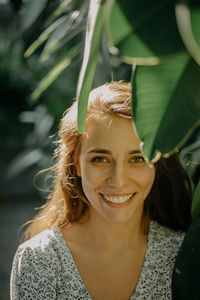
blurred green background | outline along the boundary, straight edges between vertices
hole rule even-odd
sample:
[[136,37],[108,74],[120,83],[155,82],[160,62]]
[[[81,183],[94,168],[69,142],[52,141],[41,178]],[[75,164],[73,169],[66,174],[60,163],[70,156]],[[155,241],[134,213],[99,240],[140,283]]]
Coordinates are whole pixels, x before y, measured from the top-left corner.
[[[36,19],[25,28],[22,21],[25,17],[27,12],[25,6],[28,1],[0,1],[0,106],[0,143],[1,147],[0,166],[0,225],[1,242],[0,253],[0,299],[3,300],[9,299],[9,284],[11,267],[14,254],[19,243],[19,229],[21,225],[32,218],[36,212],[35,207],[41,206],[44,202],[46,194],[40,191],[34,185],[34,177],[39,170],[49,167],[52,163],[52,155],[54,147],[52,142],[56,137],[49,137],[55,134],[58,128],[59,121],[64,111],[71,103],[75,95],[76,84],[81,61],[81,57],[78,57],[47,91],[43,93],[37,101],[33,102],[30,97],[36,86],[47,73],[54,63],[54,57],[42,64],[39,63],[40,54],[42,49],[40,49],[29,58],[27,60],[24,56],[25,49],[36,39],[44,28],[44,23],[55,8],[58,3],[57,1],[46,1],[38,14]],[[44,187],[44,176],[38,176],[35,183],[40,188]],[[33,4],[32,11],[33,16],[35,8]]]
[[[0,230],[1,239],[0,256],[0,300],[9,299],[9,284],[11,267],[14,254],[19,243],[19,227],[34,216],[37,211],[36,208],[44,204],[48,192],[42,191],[49,188],[52,182],[45,180],[45,172],[36,176],[39,171],[50,167],[53,163],[54,140],[64,111],[72,102],[75,97],[77,81],[82,61],[87,14],[89,1],[84,0],[53,0],[0,0],[0,127],[0,146],[1,151],[0,162]],[[105,34],[103,33],[94,82],[94,87],[111,80],[131,80],[131,66],[121,62],[116,53],[108,53]],[[194,187],[199,180],[200,166],[199,168],[200,154],[199,145],[200,135],[198,127],[181,150],[181,159],[191,176]],[[32,46],[36,40],[38,43],[34,53]]]

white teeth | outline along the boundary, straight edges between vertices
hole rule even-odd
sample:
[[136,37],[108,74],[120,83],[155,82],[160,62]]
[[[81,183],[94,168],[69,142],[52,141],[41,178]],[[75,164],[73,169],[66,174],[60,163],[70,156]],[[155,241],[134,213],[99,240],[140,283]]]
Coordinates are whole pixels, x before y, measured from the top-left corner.
[[119,203],[124,203],[130,199],[133,195],[133,194],[133,193],[126,196],[115,196],[111,197],[104,195],[103,195],[106,200],[112,202],[112,203],[116,203],[121,204]]

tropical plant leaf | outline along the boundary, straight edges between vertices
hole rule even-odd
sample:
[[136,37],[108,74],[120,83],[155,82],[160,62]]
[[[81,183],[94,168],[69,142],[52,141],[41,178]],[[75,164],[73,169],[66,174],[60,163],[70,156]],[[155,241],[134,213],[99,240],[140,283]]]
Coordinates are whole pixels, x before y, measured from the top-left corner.
[[37,40],[35,40],[33,44],[32,43],[26,51],[25,51],[24,55],[25,57],[29,57],[37,48],[45,42],[56,28],[65,21],[65,17],[66,16],[62,17],[57,20],[42,33]]
[[41,13],[45,7],[48,1],[49,0],[29,0],[24,3],[23,8],[24,11],[21,18],[22,30],[22,31],[26,31],[36,20]]
[[192,30],[195,40],[199,47],[200,47],[200,4],[199,0],[196,0],[196,5],[190,7],[191,15],[191,24]]
[[[194,186],[196,186],[199,180],[200,160],[200,126],[194,131],[199,132],[199,135],[198,133],[194,139],[194,137],[193,133],[191,139],[189,139],[188,143],[186,142],[187,145],[184,145],[179,153],[179,155],[180,159],[186,170]],[[193,141],[193,143],[190,142]]]
[[[195,34],[197,30],[198,27],[198,32],[200,36],[200,7],[198,11],[196,8],[190,11],[190,7],[185,3],[177,3],[176,6],[176,17],[179,30],[182,38],[187,49],[196,62],[200,65],[200,48],[195,38],[196,34],[194,37],[193,30],[194,30]],[[191,18],[191,14],[193,14],[193,23],[192,25]],[[193,24],[193,28],[192,27]]]
[[46,26],[50,25],[52,22],[63,14],[68,6],[70,5],[70,2],[71,4],[73,0],[63,0],[61,3],[48,19],[46,22]]
[[[48,43],[46,43],[41,55],[41,60],[42,62],[49,58],[49,55],[55,51],[56,51],[59,46],[61,41],[66,35],[68,33],[71,34],[72,25],[74,20],[70,17],[74,14],[70,14],[63,17],[64,18],[63,22],[59,24],[59,25],[54,31],[51,35],[47,42]],[[69,32],[70,30],[70,33]]]
[[88,18],[85,43],[84,56],[82,65],[79,77],[77,88],[77,99],[79,100],[78,107],[78,129],[80,133],[86,133],[86,125],[85,123],[87,110],[87,106],[89,93],[92,87],[93,79],[96,65],[98,50],[99,47],[104,19],[105,1],[101,0],[93,0],[95,1],[90,1],[90,5],[88,14]]
[[152,60],[152,58],[165,56],[174,53],[184,50],[185,47],[180,37],[176,22],[174,8],[174,1],[162,0],[155,0],[151,1],[147,0],[140,0],[130,1],[116,0],[110,9],[110,13],[106,20],[107,20],[106,25],[108,38],[111,46],[117,47],[123,61],[132,64],[134,63],[139,64],[155,64],[159,63],[159,60]]
[[40,96],[56,79],[70,64],[73,58],[78,54],[80,50],[79,47],[74,46],[71,50],[68,51],[66,56],[51,69],[47,75],[43,78],[34,91],[31,96],[32,101],[33,101],[37,100]]
[[[200,292],[199,281],[200,259],[199,260],[200,246],[200,224],[199,203],[195,207],[195,211],[197,208],[197,215],[195,212],[194,218],[186,235],[183,242],[177,257],[174,268],[172,284],[173,299],[176,300],[189,300],[187,299],[195,300],[199,299]],[[200,202],[200,182],[194,195],[197,200],[192,200]]]
[[88,3],[84,1],[79,11],[77,10],[71,12],[64,16],[63,18],[65,18],[64,22],[60,24],[59,25],[48,40],[42,52],[41,57],[41,61],[43,62],[47,60],[50,56],[51,55],[56,52],[63,47],[76,36],[82,32],[86,23],[86,18],[88,10]]
[[142,151],[148,161],[154,160],[159,151],[163,154],[168,154],[172,152],[183,143],[193,130],[200,122],[200,69],[187,52],[183,52],[169,57],[164,60],[158,66],[138,66],[133,77],[133,117],[137,132],[143,144]]
[[[61,24],[55,31],[49,39],[45,46],[41,55],[40,60],[43,62],[47,60],[52,54],[56,53],[59,49],[63,50],[66,46],[68,42],[72,43],[73,38],[77,36],[78,34],[82,32],[82,27],[80,26],[73,26],[73,20],[72,20],[67,19],[65,23]],[[76,44],[80,44],[81,40],[80,42],[76,41]]]
[[[192,205],[192,218],[194,219],[198,216],[200,215],[200,183],[199,183],[195,191],[193,200]],[[200,222],[199,225],[200,227]]]

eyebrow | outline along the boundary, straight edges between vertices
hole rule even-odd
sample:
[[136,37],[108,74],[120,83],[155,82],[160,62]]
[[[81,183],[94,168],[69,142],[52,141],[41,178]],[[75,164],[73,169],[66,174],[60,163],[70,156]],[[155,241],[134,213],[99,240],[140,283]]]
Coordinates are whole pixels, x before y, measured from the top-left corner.
[[[87,152],[90,153],[95,153],[106,154],[110,154],[111,156],[112,152],[110,150],[98,148],[93,148],[95,149],[91,149],[91,150]],[[132,150],[126,153],[127,154],[129,155],[134,154],[141,154],[141,151],[137,149],[133,150]]]

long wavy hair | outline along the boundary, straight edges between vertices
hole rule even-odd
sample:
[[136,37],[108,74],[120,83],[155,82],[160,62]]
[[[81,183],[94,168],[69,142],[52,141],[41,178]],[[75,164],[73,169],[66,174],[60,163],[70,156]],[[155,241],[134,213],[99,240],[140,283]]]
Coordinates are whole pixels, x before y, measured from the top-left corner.
[[[66,111],[61,121],[58,134],[59,138],[55,152],[57,162],[49,171],[54,173],[53,191],[48,197],[45,205],[30,223],[24,234],[23,240],[29,239],[40,232],[53,226],[57,226],[61,227],[69,223],[78,222],[88,208],[89,204],[82,189],[81,180],[76,171],[75,165],[78,159],[81,142],[81,134],[79,134],[77,127],[77,101],[75,101],[71,107]],[[178,154],[176,153],[167,158],[162,157],[155,164],[156,172],[155,179],[151,190],[145,201],[144,208],[144,212],[152,219],[175,230],[181,230],[186,231],[191,221],[191,188],[190,181],[186,172],[179,161]],[[126,118],[132,118],[131,93],[131,84],[121,81],[108,83],[91,91],[89,98],[87,112],[87,120],[90,118],[101,118],[107,115],[117,115]]]

